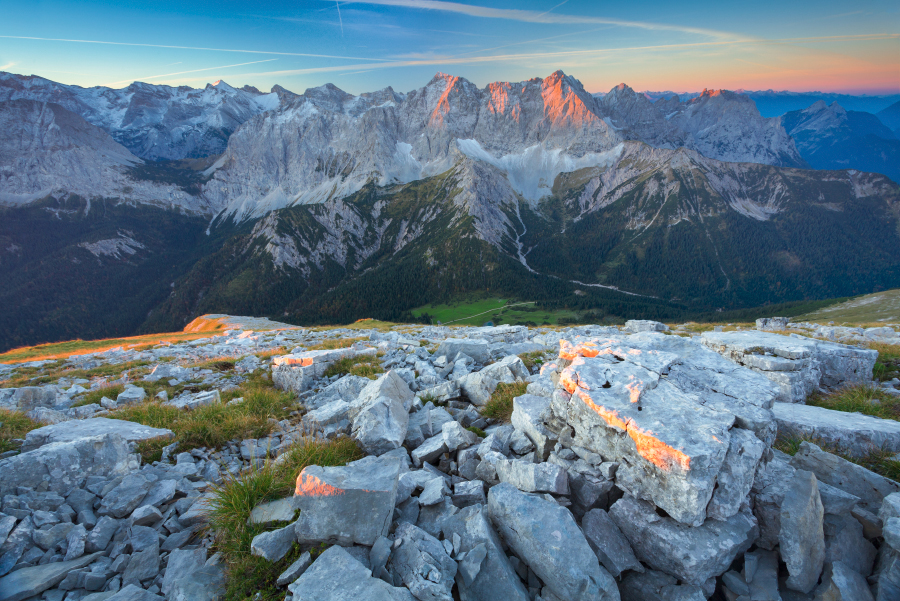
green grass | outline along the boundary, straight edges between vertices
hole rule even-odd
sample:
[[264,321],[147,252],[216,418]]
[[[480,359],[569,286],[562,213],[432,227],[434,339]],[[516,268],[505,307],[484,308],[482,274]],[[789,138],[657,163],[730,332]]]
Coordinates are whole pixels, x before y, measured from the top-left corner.
[[549,311],[537,309],[532,303],[515,306],[506,306],[520,303],[520,301],[497,298],[481,298],[436,305],[432,304],[424,305],[411,311],[414,317],[420,318],[427,313],[435,323],[440,322],[452,325],[469,325],[480,326],[489,321],[498,324],[525,325],[558,324],[560,319],[576,320],[578,315],[570,310]]
[[482,438],[486,438],[487,436],[486,432],[483,430],[474,426],[466,427],[466,431],[467,430],[474,433],[478,436]]
[[[199,447],[218,448],[231,440],[263,437],[272,432],[274,426],[270,419],[278,421],[287,418],[295,404],[292,393],[276,390],[270,381],[257,376],[249,379],[237,389],[223,394],[221,403],[209,405],[190,411],[185,411],[153,401],[117,409],[111,412],[110,417],[135,422],[154,427],[171,429],[175,434],[179,452]],[[145,450],[144,460],[153,460],[159,449],[150,444]],[[244,403],[229,406],[226,402],[237,397],[244,397]]]
[[855,412],[886,419],[900,420],[900,398],[884,392],[875,386],[867,385],[859,385],[841,389],[828,395],[814,394],[807,397],[806,404],[844,412]]
[[331,364],[324,372],[324,377],[330,377],[350,374],[371,379],[377,379],[378,375],[384,373],[383,369],[378,358],[383,355],[362,355],[351,357],[344,357]]
[[103,365],[92,369],[62,369],[63,361],[57,361],[55,365],[47,365],[40,368],[19,368],[15,376],[2,382],[3,387],[37,386],[54,382],[63,377],[71,380],[118,376],[125,372],[132,376],[141,375],[150,371],[146,368],[151,364],[145,361],[137,361],[118,364]]
[[336,350],[350,347],[355,343],[369,339],[366,337],[356,337],[354,338],[345,338],[327,339],[316,345],[311,346],[306,349],[310,351],[315,350]]
[[888,322],[900,323],[900,289],[894,289],[849,299],[844,302],[820,309],[797,318],[798,321],[802,320],[826,324],[833,320],[837,325],[852,324],[880,325]]
[[12,441],[15,439],[23,439],[28,432],[37,428],[41,427],[41,424],[30,419],[23,412],[0,409],[0,453],[19,448],[17,444]]
[[548,355],[553,354],[548,351],[534,351],[517,355],[523,362],[526,367],[530,370],[535,366],[541,366],[546,360]]
[[900,378],[900,345],[890,345],[882,343],[870,343],[869,348],[879,351],[879,356],[873,369],[873,376],[876,380],[883,381],[889,381],[895,378]]
[[276,563],[250,555],[251,540],[259,533],[285,526],[284,522],[267,526],[247,524],[252,509],[260,503],[292,495],[298,474],[307,465],[333,466],[342,465],[364,456],[354,441],[348,438],[339,438],[331,441],[304,439],[287,452],[285,460],[279,464],[269,463],[258,470],[248,470],[238,476],[226,477],[225,481],[214,489],[215,495],[211,503],[210,526],[215,536],[215,549],[223,554],[227,566],[226,601],[274,601],[283,599],[286,592],[275,585],[276,579],[302,552],[296,543],[286,557]]
[[106,397],[115,400],[120,393],[124,391],[126,385],[122,384],[116,384],[118,385],[107,386],[96,389],[89,392],[80,400],[73,404],[72,407],[78,407],[100,402],[103,397]]
[[892,480],[900,482],[900,462],[890,459],[897,453],[879,449],[873,449],[865,457],[856,457],[844,454],[838,449],[826,442],[812,437],[790,436],[779,436],[774,443],[773,447],[791,456],[795,456],[803,442],[809,442],[817,445],[825,451],[836,455]]
[[481,414],[486,417],[500,420],[504,422],[509,422],[513,411],[513,399],[526,393],[527,382],[509,384],[503,383],[498,384],[497,387],[491,397],[482,409]]

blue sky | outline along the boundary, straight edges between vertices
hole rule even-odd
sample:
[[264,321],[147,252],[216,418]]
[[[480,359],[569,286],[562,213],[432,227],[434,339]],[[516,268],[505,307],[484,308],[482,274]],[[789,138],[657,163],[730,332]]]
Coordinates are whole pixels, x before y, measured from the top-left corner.
[[122,87],[133,81],[199,87],[222,78],[234,86],[249,84],[267,91],[274,83],[296,92],[328,82],[355,94],[391,86],[402,92],[423,86],[438,71],[464,76],[481,86],[494,81],[520,81],[562,69],[580,79],[591,92],[606,91],[622,81],[639,90],[699,91],[704,88],[813,90],[875,93],[900,92],[900,3],[894,1],[759,1],[751,3],[711,2],[611,2],[592,0],[544,0],[457,2],[434,0],[304,1],[295,2],[173,1],[5,1],[0,2],[0,70],[39,75],[68,84]]

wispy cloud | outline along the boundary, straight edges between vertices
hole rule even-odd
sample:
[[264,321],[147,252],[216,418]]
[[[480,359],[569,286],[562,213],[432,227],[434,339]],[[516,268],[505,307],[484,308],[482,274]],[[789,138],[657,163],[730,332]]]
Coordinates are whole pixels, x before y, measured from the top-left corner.
[[340,2],[336,0],[336,2],[335,2],[337,10],[341,32],[341,33],[342,38],[344,36],[344,32],[342,19],[340,9]]
[[352,60],[378,61],[383,59],[374,59],[370,57],[360,57],[303,53],[297,53],[240,49],[231,49],[185,46],[105,41],[38,37],[28,36],[20,36],[0,35],[0,39],[12,39],[91,44],[169,49],[239,53],[284,56],[320,58]]
[[179,75],[237,67],[274,61],[279,59],[264,59],[266,60],[255,61],[236,64],[212,67],[190,70],[157,75],[146,76],[109,83],[107,86],[113,86],[125,83],[130,83],[134,81],[143,81],[164,78]]
[[539,14],[538,17],[541,17],[549,13],[563,5],[567,3],[570,0],[563,0],[563,1],[544,12]]
[[0,71],[6,71],[14,67],[17,64],[14,62],[10,62],[4,65],[0,65]]
[[424,10],[432,10],[462,14],[474,17],[510,20],[529,23],[574,25],[595,24],[613,25],[659,31],[676,31],[685,33],[698,34],[719,38],[735,38],[740,36],[731,33],[702,28],[670,24],[626,20],[589,16],[556,14],[549,11],[541,13],[536,11],[516,9],[503,9],[479,6],[441,0],[347,0],[345,4],[354,3],[401,7]]

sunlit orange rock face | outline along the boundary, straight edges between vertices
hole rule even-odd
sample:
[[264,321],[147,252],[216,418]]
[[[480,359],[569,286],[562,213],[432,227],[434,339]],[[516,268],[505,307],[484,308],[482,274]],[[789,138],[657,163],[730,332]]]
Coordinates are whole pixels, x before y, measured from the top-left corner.
[[[599,454],[606,460],[620,462],[616,484],[636,497],[651,501],[677,520],[690,525],[699,525],[705,519],[707,507],[719,485],[723,489],[733,485],[718,479],[729,450],[737,413],[760,416],[762,436],[767,434],[772,412],[748,404],[740,398],[726,397],[717,390],[726,387],[714,368],[734,372],[732,368],[719,362],[720,357],[687,340],[660,334],[646,334],[613,338],[573,338],[560,340],[560,359],[566,367],[559,372],[560,388],[550,406],[555,419],[566,422],[574,431],[573,444]],[[740,508],[738,503],[723,510],[717,505],[717,516]],[[758,375],[745,370],[740,375],[750,381]],[[741,472],[753,475],[756,463]],[[752,480],[738,484],[749,487]],[[764,405],[768,401],[762,397],[758,402]],[[738,491],[740,500],[747,492]]]
[[306,468],[300,474],[297,479],[295,491],[295,496],[336,496],[344,494],[344,490],[331,485],[324,482],[316,476],[308,473]]
[[450,98],[456,87],[459,82],[460,78],[455,76],[439,73],[436,78],[442,78],[445,83],[445,88],[443,93],[440,97],[431,115],[429,123],[431,126],[440,127],[444,122],[445,118],[451,109]]
[[583,126],[588,123],[595,123],[602,120],[586,104],[588,99],[579,94],[582,90],[576,91],[567,77],[562,72],[558,71],[542,81],[542,96],[544,103],[544,118],[556,127]]

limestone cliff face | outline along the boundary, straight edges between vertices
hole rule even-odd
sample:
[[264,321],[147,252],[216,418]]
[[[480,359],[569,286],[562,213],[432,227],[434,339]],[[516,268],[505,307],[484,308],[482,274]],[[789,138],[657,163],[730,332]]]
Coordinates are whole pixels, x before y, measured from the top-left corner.
[[255,115],[278,106],[283,99],[294,95],[279,88],[266,95],[253,88],[236,89],[221,81],[201,89],[155,85],[137,82],[119,90],[101,86],[89,88],[61,84],[36,76],[24,76],[0,72],[0,101],[23,99],[55,103],[82,117],[106,132],[138,157],[151,160],[194,158],[218,154],[224,151],[229,137],[240,125]]
[[100,129],[59,105],[30,100],[0,101],[0,185],[0,203],[16,206],[53,195],[77,195],[86,198],[116,198],[195,213],[208,213],[209,209],[202,199],[190,195],[172,185],[134,179],[127,174],[127,168],[143,162]]

